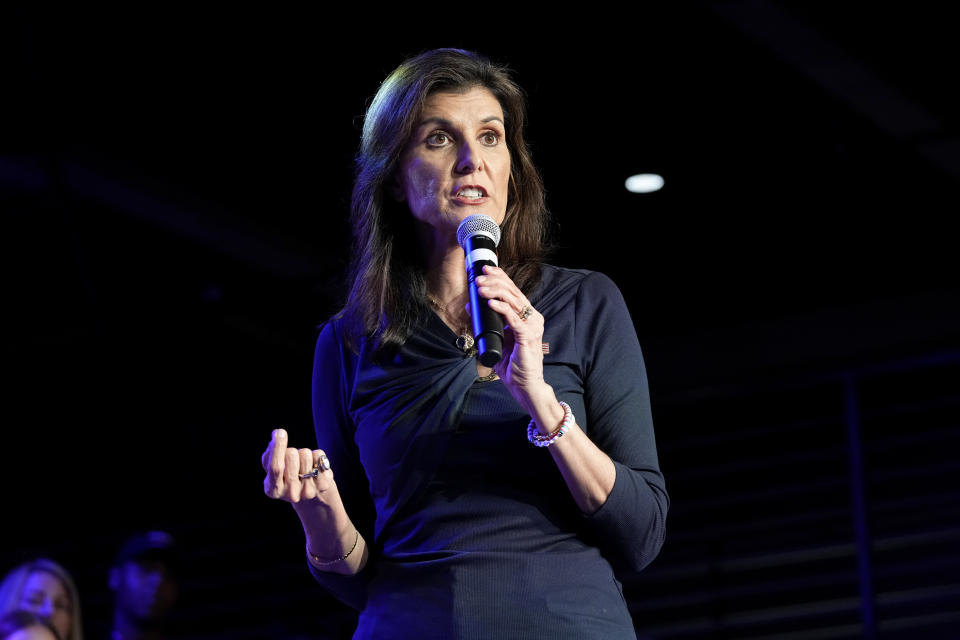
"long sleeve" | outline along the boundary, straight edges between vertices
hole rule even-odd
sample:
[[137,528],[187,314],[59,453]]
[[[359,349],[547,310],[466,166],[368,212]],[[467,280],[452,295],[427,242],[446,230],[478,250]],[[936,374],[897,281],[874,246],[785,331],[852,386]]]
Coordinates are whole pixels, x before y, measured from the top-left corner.
[[594,443],[614,461],[617,476],[612,492],[600,509],[584,519],[599,548],[622,570],[639,571],[655,558],[663,544],[669,500],[658,461],[644,360],[633,323],[621,293],[608,277],[600,273],[590,273],[580,283],[575,302],[575,339],[580,353],[586,415],[583,426]]
[[311,570],[319,583],[341,600],[360,611],[356,638],[527,637],[533,628],[541,637],[633,638],[633,626],[614,573],[637,570],[653,559],[662,543],[667,498],[657,460],[643,361],[630,317],[620,293],[605,275],[544,265],[541,282],[530,301],[545,316],[544,376],[559,398],[572,405],[579,426],[614,462],[617,474],[612,493],[596,513],[582,517],[550,453],[531,446],[524,435],[528,417],[501,381],[478,382],[475,361],[456,347],[456,335],[433,314],[425,318],[401,349],[387,358],[373,358],[367,342],[355,354],[344,347],[337,320],[324,328],[318,340],[313,379],[314,414],[318,446],[327,451],[347,512],[370,545],[371,557],[360,575],[347,577]]
[[[336,325],[332,322],[325,325],[318,338],[315,354],[312,381],[312,398],[313,416],[318,448],[323,449],[330,459],[335,480],[348,514],[369,545],[372,554],[374,510],[368,491],[368,482],[360,462],[353,436],[354,429],[347,410],[347,393],[353,373],[353,361],[338,333]],[[372,558],[365,569],[355,576],[346,576],[317,570],[308,560],[308,567],[319,584],[347,605],[361,611],[366,604],[366,589],[372,569]]]

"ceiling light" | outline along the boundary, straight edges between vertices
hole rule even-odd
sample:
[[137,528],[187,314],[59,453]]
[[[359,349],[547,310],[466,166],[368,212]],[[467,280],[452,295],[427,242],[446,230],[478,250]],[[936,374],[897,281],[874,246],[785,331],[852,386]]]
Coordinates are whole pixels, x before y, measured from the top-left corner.
[[657,174],[646,173],[634,175],[626,179],[625,186],[628,191],[635,193],[648,193],[660,190],[664,186],[664,181],[663,177]]

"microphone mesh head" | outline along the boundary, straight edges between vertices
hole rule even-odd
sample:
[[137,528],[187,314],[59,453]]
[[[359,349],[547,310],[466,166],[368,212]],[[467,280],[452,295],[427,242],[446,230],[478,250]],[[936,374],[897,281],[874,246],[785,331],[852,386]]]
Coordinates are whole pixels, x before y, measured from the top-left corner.
[[481,234],[485,235],[491,238],[496,246],[499,244],[501,233],[500,228],[492,218],[483,214],[474,214],[464,219],[458,227],[457,234],[458,244],[463,248],[466,238],[474,235]]

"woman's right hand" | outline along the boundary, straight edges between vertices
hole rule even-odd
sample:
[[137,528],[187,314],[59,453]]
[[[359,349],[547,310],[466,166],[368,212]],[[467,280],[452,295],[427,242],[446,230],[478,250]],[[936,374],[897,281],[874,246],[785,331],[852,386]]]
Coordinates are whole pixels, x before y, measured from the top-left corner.
[[[324,494],[335,487],[332,469],[320,467],[321,457],[327,458],[322,450],[298,449],[288,447],[288,434],[283,428],[273,430],[271,441],[260,459],[266,475],[264,481],[264,492],[269,498],[282,499],[296,506],[303,501],[319,499],[323,501]],[[319,470],[315,477],[300,478],[301,475],[312,473],[315,469]]]

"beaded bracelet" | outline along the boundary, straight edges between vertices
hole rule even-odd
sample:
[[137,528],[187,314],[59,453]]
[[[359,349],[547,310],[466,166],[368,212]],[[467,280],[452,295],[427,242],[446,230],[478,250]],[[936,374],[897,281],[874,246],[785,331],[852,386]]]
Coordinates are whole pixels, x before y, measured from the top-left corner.
[[560,406],[564,409],[564,416],[560,425],[555,431],[548,435],[544,435],[540,434],[533,419],[529,422],[527,433],[528,441],[538,447],[546,447],[555,443],[567,430],[575,421],[572,411],[569,405],[563,401],[559,401]]
[[346,559],[356,548],[359,540],[359,531],[356,530],[355,540],[351,549],[341,556],[333,560],[327,561],[323,561],[308,548],[307,547],[307,552],[313,562],[314,565],[319,567],[331,565]]

